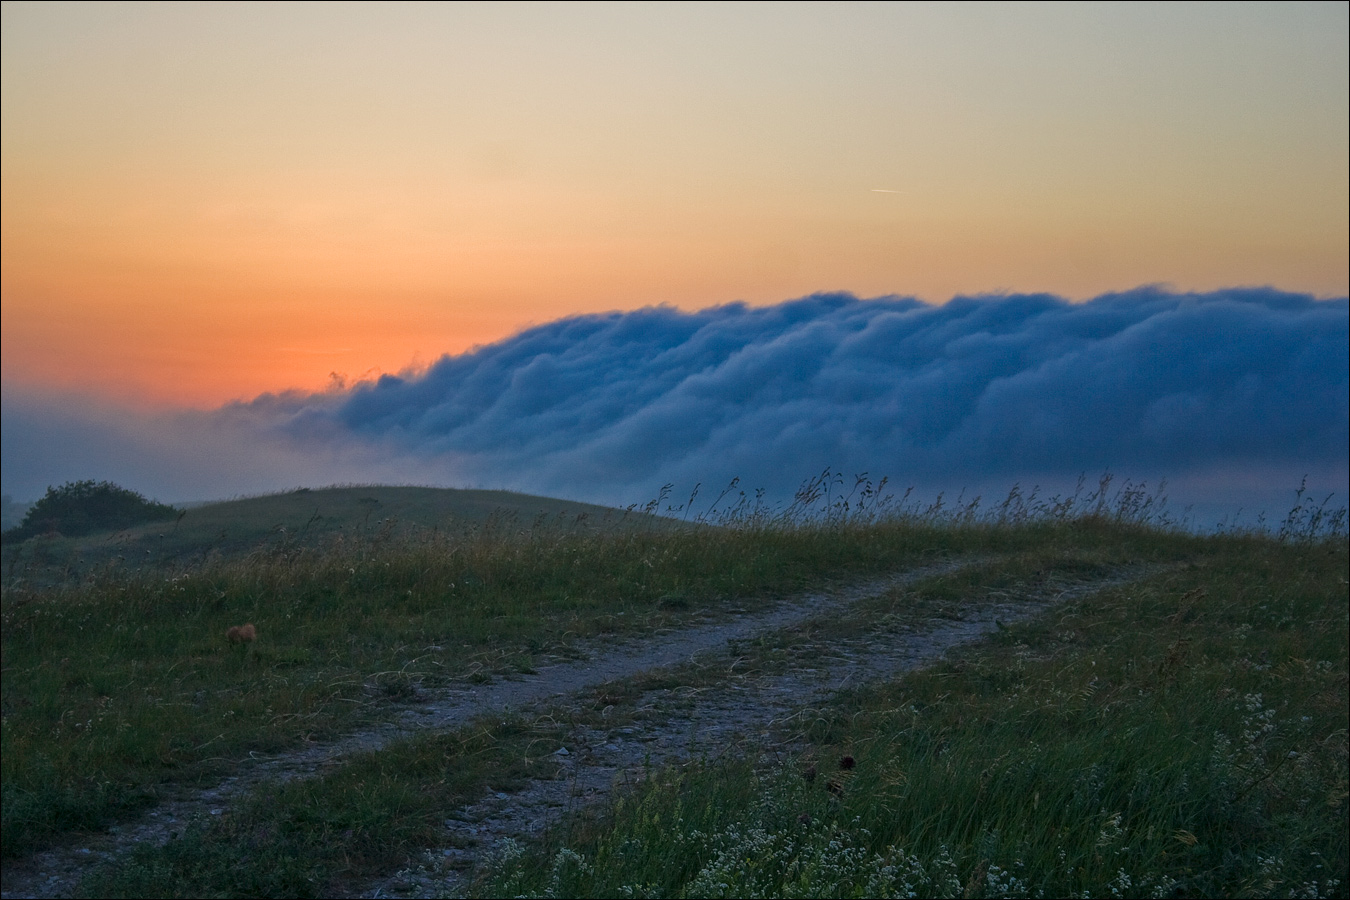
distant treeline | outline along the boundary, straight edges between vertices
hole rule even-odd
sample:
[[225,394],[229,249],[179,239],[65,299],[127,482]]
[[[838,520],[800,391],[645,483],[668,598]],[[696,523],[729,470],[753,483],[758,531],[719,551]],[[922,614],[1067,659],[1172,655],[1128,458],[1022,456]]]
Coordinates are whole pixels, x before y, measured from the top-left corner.
[[59,487],[49,487],[45,496],[30,507],[20,526],[2,532],[4,542],[19,541],[38,535],[53,534],[72,537],[105,531],[122,529],[150,522],[174,519],[180,511],[171,506],[149,500],[140,494],[108,481],[85,480],[66,483]]

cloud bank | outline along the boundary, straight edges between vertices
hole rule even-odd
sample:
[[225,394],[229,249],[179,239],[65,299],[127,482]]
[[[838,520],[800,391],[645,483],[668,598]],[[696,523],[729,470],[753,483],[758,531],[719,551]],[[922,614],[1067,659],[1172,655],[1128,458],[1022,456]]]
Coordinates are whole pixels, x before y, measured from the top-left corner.
[[141,455],[140,471],[177,496],[200,496],[333,481],[391,480],[506,487],[609,502],[644,501],[664,483],[721,485],[733,477],[781,496],[822,468],[947,489],[1068,480],[1109,470],[1132,478],[1167,478],[1195,495],[1186,501],[1236,503],[1276,489],[1289,497],[1304,472],[1344,496],[1350,435],[1350,303],[1264,289],[1235,289],[1190,295],[1146,287],[1074,304],[1048,294],[958,298],[938,307],[898,296],[864,300],[845,294],[820,294],[768,307],[731,304],[689,313],[663,307],[560,319],[458,356],[445,356],[420,374],[388,376],[341,393],[268,395],[217,410],[136,422],[78,407],[53,411],[23,396],[4,400],[4,490],[25,497],[38,482],[102,476],[76,466],[82,441],[97,440],[114,459]]

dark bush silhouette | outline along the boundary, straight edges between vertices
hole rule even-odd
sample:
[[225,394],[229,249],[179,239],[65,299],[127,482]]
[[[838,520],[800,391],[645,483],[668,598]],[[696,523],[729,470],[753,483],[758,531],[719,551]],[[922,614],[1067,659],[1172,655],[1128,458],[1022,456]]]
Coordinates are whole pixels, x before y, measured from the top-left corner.
[[142,495],[109,482],[85,481],[68,482],[58,488],[49,487],[45,496],[33,505],[20,525],[3,533],[5,542],[25,539],[40,534],[57,533],[64,536],[79,536],[101,531],[121,529],[148,522],[172,519],[179,515],[179,511],[168,505],[148,500]]

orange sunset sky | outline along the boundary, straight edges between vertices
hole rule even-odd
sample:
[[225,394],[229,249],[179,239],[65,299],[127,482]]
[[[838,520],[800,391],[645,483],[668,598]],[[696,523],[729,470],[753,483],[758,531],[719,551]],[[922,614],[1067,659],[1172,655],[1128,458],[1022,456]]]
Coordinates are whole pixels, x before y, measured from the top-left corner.
[[85,392],[127,403],[206,406],[276,390],[405,369],[568,314],[666,304],[689,310],[741,299],[763,305],[821,290],[913,295],[934,302],[977,291],[1050,291],[1076,300],[1152,282],[1187,290],[1263,284],[1324,297],[1347,293],[1348,200],[1347,4],[1235,5],[811,5],[35,4],[3,3],[2,375],[7,386]]

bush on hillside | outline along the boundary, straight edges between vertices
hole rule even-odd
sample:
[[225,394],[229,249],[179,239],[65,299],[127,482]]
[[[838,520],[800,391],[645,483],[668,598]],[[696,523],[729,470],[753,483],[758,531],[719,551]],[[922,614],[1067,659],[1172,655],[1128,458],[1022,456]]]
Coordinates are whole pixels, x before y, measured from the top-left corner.
[[146,499],[143,495],[107,481],[86,480],[69,482],[57,488],[49,487],[45,496],[33,505],[20,525],[3,533],[6,541],[23,540],[34,535],[56,533],[65,536],[80,536],[102,531],[122,529],[145,523],[175,518],[180,512],[171,506]]

